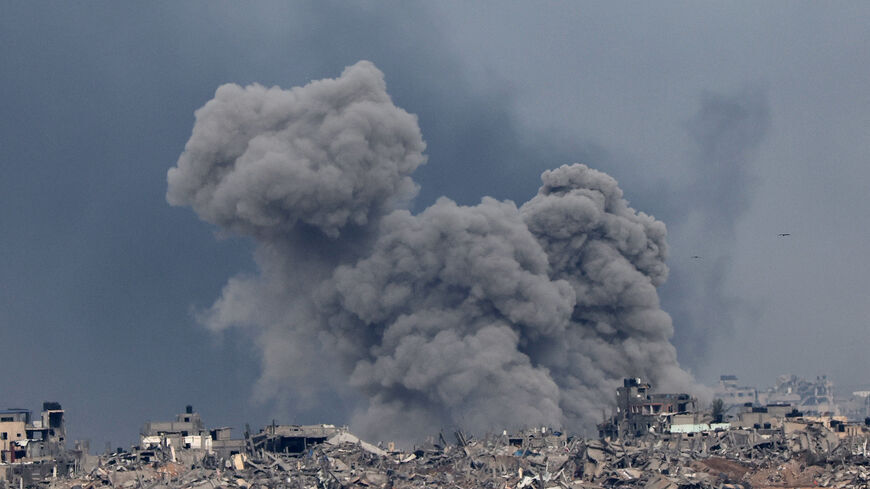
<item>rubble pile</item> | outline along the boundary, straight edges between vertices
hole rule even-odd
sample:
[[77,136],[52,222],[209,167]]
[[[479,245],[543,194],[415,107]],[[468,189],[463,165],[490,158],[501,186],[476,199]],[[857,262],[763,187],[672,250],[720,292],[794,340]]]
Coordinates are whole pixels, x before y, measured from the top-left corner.
[[622,440],[589,440],[543,429],[532,430],[516,435],[492,435],[476,439],[458,431],[449,443],[443,435],[409,451],[392,450],[364,442],[345,430],[298,453],[276,453],[256,448],[221,459],[198,450],[175,451],[161,448],[117,453],[101,457],[98,463],[75,477],[54,479],[47,485],[52,489],[201,489],[418,488],[429,487],[507,489],[642,488],[646,489],[808,487],[868,487],[870,464],[866,455],[866,437],[837,437],[833,432],[811,428],[786,434],[783,430],[765,433],[754,430],[724,430],[716,432],[674,435],[657,434]]
[[586,442],[582,475],[584,480],[594,483],[594,487],[637,487],[662,489],[739,487],[748,488],[771,487],[867,487],[870,480],[870,461],[866,454],[866,439],[862,437],[838,438],[829,432],[808,430],[787,435],[781,430],[770,433],[760,433],[756,430],[723,430],[715,432],[700,433],[693,437],[677,436],[655,436],[623,441],[600,440]]

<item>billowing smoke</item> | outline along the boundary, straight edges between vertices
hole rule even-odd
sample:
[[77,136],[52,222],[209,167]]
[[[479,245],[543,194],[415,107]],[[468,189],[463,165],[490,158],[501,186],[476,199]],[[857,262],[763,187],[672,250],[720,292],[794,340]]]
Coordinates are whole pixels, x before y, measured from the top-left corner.
[[461,206],[444,197],[417,216],[402,208],[418,189],[409,176],[424,161],[424,145],[415,117],[391,104],[382,75],[371,63],[361,62],[346,69],[340,77],[289,90],[224,85],[197,114],[193,135],[169,176],[168,200],[175,205],[191,205],[200,217],[230,231],[251,235],[257,240],[258,275],[232,278],[218,301],[200,317],[210,329],[243,328],[263,352],[263,374],[257,389],[260,396],[284,402],[291,409],[306,409],[326,399],[344,404],[353,427],[366,436],[409,440],[457,424],[477,431],[543,424],[581,430],[600,420],[601,410],[613,402],[613,388],[626,376],[644,376],[665,389],[690,389],[693,381],[677,364],[670,317],[660,307],[656,289],[666,278],[666,229],[662,223],[629,207],[614,179],[578,163],[545,172],[539,194],[520,207],[486,197],[476,206]]
[[[753,317],[756,307],[726,285],[732,266],[732,258],[738,221],[753,200],[756,182],[752,174],[752,167],[770,130],[771,118],[767,93],[762,87],[748,86],[732,93],[705,93],[697,112],[686,125],[692,147],[686,173],[690,184],[680,191],[678,199],[684,206],[670,211],[672,242],[681,256],[673,261],[673,279],[665,288],[668,309],[678,322],[677,342],[684,363],[695,366],[697,373],[711,377],[720,373],[708,371],[710,348],[733,332],[736,324],[757,322],[759,318]],[[697,260],[688,259],[693,255],[702,256]]]
[[169,171],[167,200],[174,205],[191,205],[201,218],[231,230],[269,238],[279,234],[292,233],[298,224],[313,226],[328,237],[336,238],[345,226],[364,226],[381,214],[416,195],[417,187],[409,176],[426,158],[421,154],[425,147],[415,117],[394,106],[386,92],[382,74],[370,63],[363,62],[349,68],[337,80],[324,80],[287,91],[255,85],[243,88],[233,84],[222,85],[216,92],[215,97],[196,113],[197,122],[177,166]]

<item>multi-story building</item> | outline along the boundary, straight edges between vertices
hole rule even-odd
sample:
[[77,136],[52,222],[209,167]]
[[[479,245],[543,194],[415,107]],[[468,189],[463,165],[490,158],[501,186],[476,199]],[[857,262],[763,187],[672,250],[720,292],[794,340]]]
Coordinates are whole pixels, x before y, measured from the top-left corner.
[[306,425],[272,425],[264,428],[258,433],[252,436],[253,447],[257,449],[263,449],[270,452],[293,453],[303,453],[311,446],[322,443],[342,431],[332,424]]
[[177,415],[175,421],[147,422],[143,427],[140,433],[140,443],[142,447],[153,446],[170,446],[177,450],[182,449],[206,449],[211,434],[205,427],[199,414],[193,411],[193,406],[187,405],[185,412]]
[[617,405],[616,411],[611,419],[599,425],[599,434],[603,437],[640,436],[649,432],[664,432],[668,430],[674,415],[697,412],[697,400],[686,393],[654,393],[650,384],[643,382],[638,378],[628,378],[623,380],[623,386],[618,388],[616,394]]
[[0,461],[7,462],[13,462],[17,459],[26,457],[26,445],[23,446],[19,443],[27,440],[26,435],[26,428],[30,423],[31,411],[24,409],[9,409],[0,411]]
[[199,414],[194,411],[192,406],[188,405],[183,413],[177,415],[175,421],[159,422],[149,422],[144,425],[140,433],[140,444],[141,448],[158,447],[171,448],[175,450],[202,450],[203,455],[213,453],[221,457],[228,457],[233,454],[238,453],[244,450],[245,440],[231,439],[231,428],[225,427],[207,430]]
[[835,401],[833,383],[824,376],[817,376],[814,382],[794,375],[783,375],[778,378],[774,387],[758,394],[759,402],[763,404],[788,403],[809,416],[839,416],[839,408]]
[[758,403],[758,393],[756,388],[748,386],[740,386],[737,375],[721,375],[718,383],[714,391],[715,397],[722,400],[726,409],[735,406],[742,406],[748,403]]
[[8,409],[0,411],[0,462],[12,462],[55,457],[63,453],[65,442],[65,432],[64,411],[58,402],[45,402],[39,419],[32,419],[31,411],[26,409]]

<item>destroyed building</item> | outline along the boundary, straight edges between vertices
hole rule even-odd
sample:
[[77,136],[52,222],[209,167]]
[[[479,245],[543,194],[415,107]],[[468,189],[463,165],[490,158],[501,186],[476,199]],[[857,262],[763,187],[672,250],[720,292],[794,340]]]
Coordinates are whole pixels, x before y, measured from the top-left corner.
[[231,439],[231,428],[227,427],[208,429],[203,422],[199,413],[195,412],[192,406],[187,405],[184,413],[177,414],[175,421],[147,422],[140,431],[140,448],[151,448],[166,447],[175,450],[201,450],[204,454],[216,454],[221,457],[226,458],[233,454],[241,452],[246,442],[241,439]]
[[256,434],[249,433],[247,427],[244,439],[233,439],[230,427],[207,428],[199,413],[195,412],[192,406],[188,405],[183,413],[176,415],[175,421],[152,421],[145,423],[140,431],[140,435],[137,456],[141,459],[148,460],[157,456],[156,451],[170,451],[170,459],[183,458],[187,460],[201,460],[207,457],[228,460],[234,455],[248,451],[278,453],[293,455],[306,453],[310,448],[334,438],[339,439],[349,436],[345,429],[330,424],[308,425],[281,425],[273,423],[260,429]]
[[[653,432],[669,432],[674,416],[685,415],[693,416],[697,411],[697,400],[686,393],[658,393],[652,392],[652,386],[638,378],[626,378],[616,392],[616,410],[613,416],[599,425],[599,437],[616,439],[622,436],[641,436],[646,433]],[[694,423],[699,421],[693,418]]]
[[228,427],[220,427],[209,430],[211,441],[211,451],[216,457],[227,459],[233,455],[241,453],[245,450],[246,443],[244,439],[233,439],[231,435],[232,428]]
[[8,409],[0,411],[0,462],[12,462],[26,460],[34,460],[58,456],[64,448],[65,436],[64,410],[58,402],[44,402],[41,414],[38,419],[32,419],[32,411],[25,409]]
[[813,381],[790,374],[778,376],[773,387],[762,389],[739,384],[739,379],[734,375],[721,375],[718,383],[714,388],[714,398],[722,400],[725,408],[725,414],[735,419],[741,417],[746,418],[747,407],[751,402],[751,406],[779,409],[775,406],[788,406],[808,417],[812,416],[821,418],[843,416],[848,420],[863,422],[865,418],[870,417],[870,391],[853,391],[850,395],[835,397],[835,389],[833,383],[825,375],[817,376]]
[[42,481],[71,473],[80,461],[82,453],[76,450],[67,450],[65,446],[66,434],[64,410],[58,402],[44,402],[39,418],[34,418],[31,411],[26,409],[10,409],[0,410],[0,488],[8,481],[17,480],[19,487],[31,486],[36,481]]
[[775,386],[766,390],[758,392],[758,400],[760,404],[788,403],[808,415],[816,416],[839,415],[839,409],[835,400],[833,383],[825,375],[819,376],[813,381],[802,378],[795,375],[782,375],[777,378]]
[[[0,412],[0,439],[3,457],[0,463],[0,489],[173,489],[361,488],[484,487],[491,489],[585,488],[708,489],[763,487],[870,487],[870,421],[858,423],[817,408],[826,404],[831,389],[825,378],[805,384],[795,379],[778,382],[779,398],[765,396],[736,405],[721,417],[699,407],[697,400],[687,393],[655,393],[652,384],[630,377],[616,391],[613,415],[599,426],[600,440],[591,440],[542,427],[510,434],[506,431],[478,439],[456,430],[454,444],[442,433],[409,451],[367,443],[343,428],[332,424],[284,425],[273,423],[252,434],[246,425],[243,439],[233,439],[231,427],[210,428],[190,405],[172,421],[148,422],[142,427],[138,446],[89,459],[85,449],[63,451],[64,413],[58,403],[46,403],[38,420],[26,409],[11,409]],[[752,392],[738,385],[737,377],[725,376],[719,382],[732,391]],[[806,405],[818,407],[809,413],[799,409]]]
[[310,447],[324,442],[339,432],[339,428],[331,424],[309,425],[277,425],[273,424],[264,428],[258,433],[252,436],[252,442],[254,449],[261,449],[271,452],[280,453],[297,454],[306,452]]
[[[398,450],[391,444],[386,448],[363,441],[344,428],[333,425],[269,425],[252,435],[247,427],[244,440],[232,440],[230,428],[208,428],[190,406],[172,422],[149,422],[143,427],[140,441],[150,442],[88,460],[75,458],[70,464],[28,462],[0,463],[0,488],[47,489],[346,489],[414,489],[428,487],[469,487],[493,489],[738,489],[776,487],[870,487],[870,427],[831,416],[805,416],[785,402],[762,406],[746,405],[726,423],[713,423],[710,413],[697,409],[697,401],[687,394],[653,392],[651,385],[638,379],[626,379],[617,392],[617,407],[608,423],[623,436],[590,440],[544,427],[477,438],[458,430],[450,437],[441,433],[409,451]],[[32,426],[56,437],[63,428],[51,432],[53,406],[48,405],[40,420],[32,421],[27,410],[3,410],[3,429]],[[214,449],[220,442],[235,443],[233,450]],[[201,444],[187,437],[202,436]]]
[[210,433],[206,429],[199,414],[193,411],[193,407],[188,405],[183,413],[177,415],[175,421],[147,422],[143,427],[140,434],[140,442],[142,446],[151,446],[155,445],[170,446],[177,450],[184,448],[191,449],[205,449],[207,444],[206,439],[210,439]]
[[[300,426],[270,425],[259,432],[257,448],[250,444],[245,452],[216,464],[206,459],[192,463],[171,461],[166,447],[158,448],[158,457],[146,461],[131,453],[120,452],[103,457],[98,466],[43,486],[52,489],[215,489],[310,489],[413,489],[429,487],[468,487],[492,489],[737,489],[787,487],[868,487],[870,476],[867,447],[870,431],[863,426],[795,419],[779,430],[770,431],[736,428],[699,433],[667,433],[649,432],[638,438],[589,440],[543,428],[476,438],[456,430],[453,443],[442,433],[411,451],[385,450],[363,441],[342,428],[326,425]],[[275,443],[309,437],[312,444],[302,453],[266,450],[281,448]],[[335,428],[336,434],[319,443],[320,435]]]

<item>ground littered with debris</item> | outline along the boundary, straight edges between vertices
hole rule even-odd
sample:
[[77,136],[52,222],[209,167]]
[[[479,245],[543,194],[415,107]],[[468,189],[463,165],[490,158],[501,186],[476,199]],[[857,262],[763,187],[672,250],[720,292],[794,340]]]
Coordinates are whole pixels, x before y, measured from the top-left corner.
[[839,438],[830,432],[808,430],[787,435],[781,432],[762,434],[754,430],[734,430],[686,435],[654,435],[622,441],[571,438],[544,430],[532,430],[516,436],[491,436],[473,439],[457,431],[448,443],[443,435],[411,451],[391,451],[362,441],[345,431],[297,455],[259,451],[220,459],[192,450],[158,450],[118,453],[100,458],[98,465],[74,477],[49,480],[43,484],[53,489],[92,489],[110,487],[117,489],[198,489],[421,488],[425,487],[514,489],[629,488],[660,489],[697,488],[868,487],[869,472],[866,437]]

